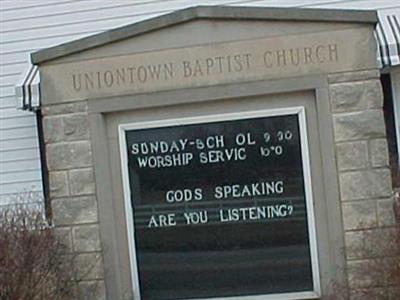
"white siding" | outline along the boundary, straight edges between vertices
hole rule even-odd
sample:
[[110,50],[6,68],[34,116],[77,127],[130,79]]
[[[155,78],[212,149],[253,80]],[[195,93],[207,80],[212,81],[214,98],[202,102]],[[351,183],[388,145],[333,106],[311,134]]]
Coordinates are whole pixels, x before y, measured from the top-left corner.
[[0,148],[0,206],[19,201],[18,193],[33,191],[41,192],[41,176],[37,138],[36,119],[33,113],[17,111],[14,87],[21,74],[27,67],[30,52],[69,41],[120,26],[136,22],[190,6],[197,5],[281,6],[285,7],[296,6],[309,7],[357,9],[400,8],[399,0],[349,0],[345,1],[333,0],[266,0],[262,1],[250,0],[207,0],[203,1],[187,0],[145,0],[103,1],[89,0],[85,1],[73,0],[0,0]]

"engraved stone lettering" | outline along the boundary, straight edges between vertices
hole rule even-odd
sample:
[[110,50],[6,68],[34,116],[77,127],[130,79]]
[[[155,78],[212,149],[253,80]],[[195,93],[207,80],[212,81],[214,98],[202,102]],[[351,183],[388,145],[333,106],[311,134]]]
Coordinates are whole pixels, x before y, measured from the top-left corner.
[[373,67],[372,63],[367,66],[363,63],[376,54],[370,51],[362,52],[354,61],[352,52],[360,41],[370,38],[370,31],[364,30],[358,30],[355,36],[355,29],[331,32],[330,34],[318,33],[303,34],[289,37],[285,36],[226,42],[207,45],[199,45],[183,48],[169,49],[82,61],[63,64],[46,66],[42,73],[45,78],[59,78],[50,89],[60,94],[61,98],[72,100],[102,97],[106,95],[124,95],[172,89],[178,89],[261,80],[280,78],[345,71],[354,68],[360,68]]

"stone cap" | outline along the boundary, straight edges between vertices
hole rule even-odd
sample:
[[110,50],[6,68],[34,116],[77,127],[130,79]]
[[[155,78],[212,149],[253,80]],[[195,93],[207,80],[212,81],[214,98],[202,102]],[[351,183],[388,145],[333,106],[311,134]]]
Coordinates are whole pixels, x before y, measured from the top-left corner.
[[152,31],[197,19],[247,20],[284,21],[303,21],[326,22],[369,23],[374,24],[378,22],[377,12],[373,10],[351,10],[329,9],[278,8],[264,7],[240,7],[218,6],[195,6],[139,22],[109,30],[101,33],[37,51],[31,54],[31,60],[33,64],[38,64],[72,54],[129,38]]

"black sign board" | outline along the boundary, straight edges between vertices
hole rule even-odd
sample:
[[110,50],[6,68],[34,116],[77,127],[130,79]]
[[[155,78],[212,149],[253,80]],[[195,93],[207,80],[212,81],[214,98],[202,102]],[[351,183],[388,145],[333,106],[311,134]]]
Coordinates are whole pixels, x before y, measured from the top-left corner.
[[314,291],[314,287],[305,184],[299,114],[291,114],[222,120],[200,123],[125,130],[130,199],[133,212],[135,248],[141,299],[189,299],[296,293]]

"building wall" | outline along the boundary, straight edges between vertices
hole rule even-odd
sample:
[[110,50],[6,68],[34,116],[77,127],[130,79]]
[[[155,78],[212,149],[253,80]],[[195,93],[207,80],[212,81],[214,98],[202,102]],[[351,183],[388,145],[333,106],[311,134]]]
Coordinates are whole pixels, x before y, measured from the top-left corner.
[[[116,27],[150,18],[192,5],[276,6],[289,7],[293,6],[331,8],[400,10],[400,6],[396,0],[329,1],[325,0],[266,0],[262,1],[250,0],[217,0],[195,1],[190,0],[154,1],[147,0],[135,1],[124,1],[34,0],[24,1],[2,0],[0,6],[1,19],[0,64],[0,206],[21,201],[27,198],[31,198],[35,201],[40,201],[42,185],[39,149],[36,124],[36,117],[34,113],[15,110],[17,101],[15,97],[14,86],[28,66],[29,53],[44,48],[66,42]],[[26,191],[29,195],[25,196]]]

